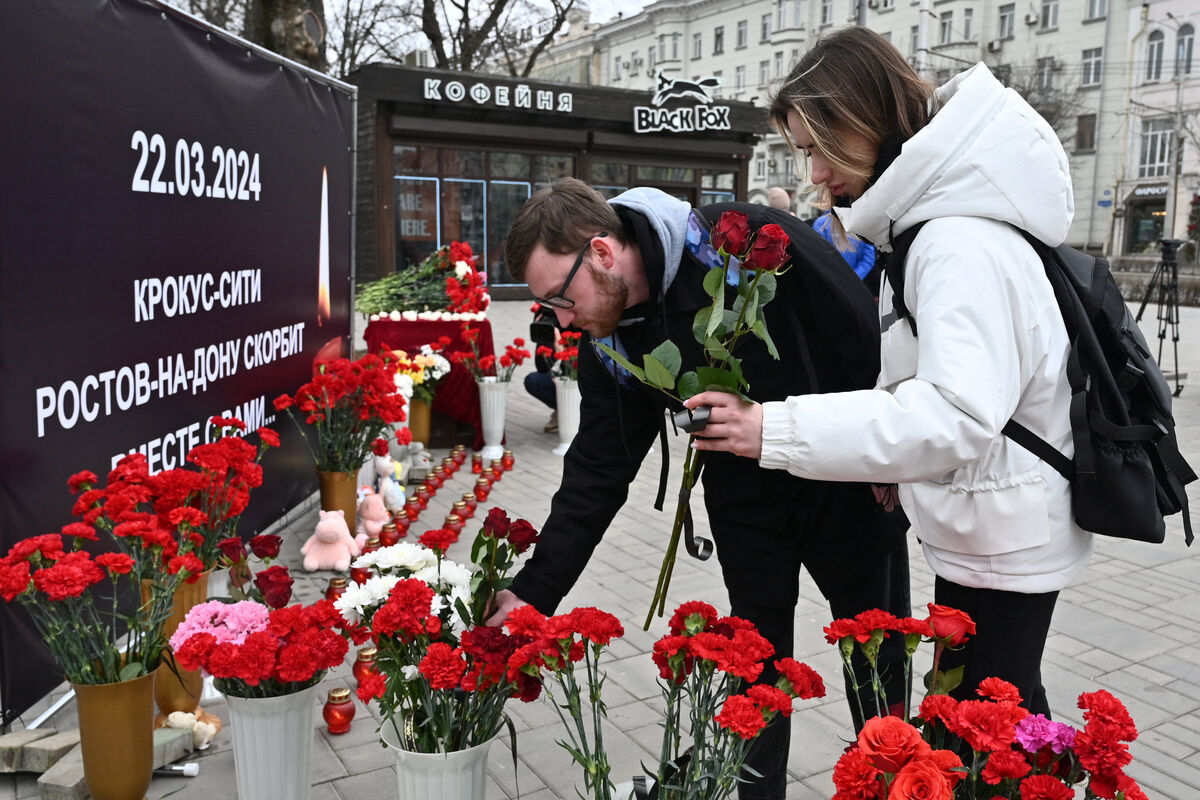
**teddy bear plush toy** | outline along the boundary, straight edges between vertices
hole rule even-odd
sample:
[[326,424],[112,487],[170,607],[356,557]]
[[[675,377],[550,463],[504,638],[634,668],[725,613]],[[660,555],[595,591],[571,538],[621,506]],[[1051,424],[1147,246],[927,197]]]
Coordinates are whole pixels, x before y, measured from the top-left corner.
[[386,507],[383,496],[368,489],[358,504],[357,513],[357,533],[356,540],[361,544],[371,537],[378,537],[385,523],[390,522],[391,515]]
[[314,532],[300,549],[304,556],[303,566],[306,571],[327,570],[331,569],[341,572],[348,570],[352,559],[360,554],[361,548],[351,535],[342,510],[319,511],[319,519]]
[[403,509],[405,501],[405,491],[395,476],[399,466],[389,454],[384,456],[374,456],[374,468],[377,478],[376,492],[383,498],[385,507],[389,512],[396,513]]

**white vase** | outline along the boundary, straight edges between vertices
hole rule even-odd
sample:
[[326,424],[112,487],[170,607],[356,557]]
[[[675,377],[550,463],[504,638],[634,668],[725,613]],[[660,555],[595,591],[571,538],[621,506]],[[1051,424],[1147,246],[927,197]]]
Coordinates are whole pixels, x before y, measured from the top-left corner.
[[393,725],[385,721],[380,732],[384,745],[396,755],[398,800],[484,800],[486,794],[488,751],[494,739],[464,750],[447,753],[427,753],[411,752],[401,748]]
[[479,388],[483,441],[482,457],[486,465],[492,460],[501,458],[503,454],[502,442],[504,437],[506,402],[508,383],[499,381],[494,377],[485,377],[476,382]]
[[579,427],[581,397],[577,379],[565,379],[560,377],[555,379],[556,403],[556,411],[560,444],[554,448],[553,452],[558,455],[565,455]]
[[292,694],[268,698],[243,698],[227,696],[232,732],[236,783],[240,800],[309,800],[311,784],[311,757],[315,726],[315,717],[321,683]]

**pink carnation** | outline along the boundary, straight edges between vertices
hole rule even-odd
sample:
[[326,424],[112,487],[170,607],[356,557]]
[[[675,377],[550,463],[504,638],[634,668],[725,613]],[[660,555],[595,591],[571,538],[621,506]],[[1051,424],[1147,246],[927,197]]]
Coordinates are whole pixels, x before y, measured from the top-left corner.
[[245,601],[230,604],[217,601],[212,601],[193,606],[170,639],[171,648],[177,649],[191,636],[198,633],[212,634],[218,644],[227,643],[241,645],[249,634],[266,630],[269,622],[269,608],[257,602]]
[[1040,714],[1026,716],[1015,725],[1015,739],[1027,753],[1035,754],[1044,747],[1049,746],[1054,753],[1059,754],[1073,748],[1076,729],[1069,725],[1053,721]]

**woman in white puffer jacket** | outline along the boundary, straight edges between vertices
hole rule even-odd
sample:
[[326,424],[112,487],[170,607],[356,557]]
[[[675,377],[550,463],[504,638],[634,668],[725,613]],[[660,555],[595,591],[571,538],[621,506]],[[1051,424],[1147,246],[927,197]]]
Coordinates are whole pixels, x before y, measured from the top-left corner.
[[1052,128],[1016,93],[1002,86],[981,63],[933,92],[889,42],[868,29],[851,26],[818,41],[786,79],[771,107],[773,123],[811,159],[809,178],[837,203],[833,211],[846,232],[883,247],[913,225],[926,222],[911,244],[905,271],[904,301],[919,334],[897,318],[889,285],[881,285],[881,371],[875,390],[796,397],[759,406],[719,392],[700,393],[686,404],[713,407],[700,449],[726,450],[808,479],[897,483],[899,497],[936,577],[935,602],[968,611],[979,632],[956,658],[967,665],[959,696],[972,696],[979,681],[992,674],[1016,684],[1032,711],[1050,712],[1040,680],[1041,656],[1058,592],[1084,567],[1092,549],[1091,536],[1072,522],[1069,485],[1055,470],[1000,432],[1012,417],[1070,456],[1069,392],[1064,369],[1068,339],[1041,261],[1017,229],[1024,229],[1052,246],[1064,241],[1074,212],[1067,157]]

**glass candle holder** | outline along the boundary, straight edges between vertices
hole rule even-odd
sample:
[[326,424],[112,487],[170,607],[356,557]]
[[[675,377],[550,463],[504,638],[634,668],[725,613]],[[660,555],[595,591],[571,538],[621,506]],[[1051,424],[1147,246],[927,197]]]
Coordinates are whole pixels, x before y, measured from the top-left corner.
[[485,477],[481,476],[477,479],[474,491],[475,496],[478,502],[485,502],[491,490],[491,482]]
[[416,498],[417,503],[420,510],[425,510],[432,495],[428,488],[424,486],[422,486],[417,489]]
[[473,492],[468,492],[463,495],[462,500],[467,506],[468,515],[467,518],[473,517],[475,513],[478,504],[478,500]]
[[335,601],[339,597],[346,591],[348,584],[348,579],[344,576],[336,576],[331,578],[325,592],[325,598],[331,602]]
[[407,499],[405,505],[405,514],[410,524],[418,518],[422,508],[417,497],[414,496]]
[[481,474],[483,471],[483,463],[482,452],[474,452],[472,455],[472,466],[471,470],[473,474]]
[[460,520],[465,524],[471,515],[468,510],[466,503],[462,500],[454,501],[451,513],[459,517]]
[[376,666],[377,648],[373,646],[366,646],[358,649],[356,660],[352,668],[352,673],[359,685],[370,675],[377,674]]
[[412,521],[408,518],[406,514],[402,514],[395,518],[395,524],[400,538],[406,537]]
[[455,514],[451,513],[446,516],[443,526],[444,529],[450,530],[457,534],[460,534],[464,526],[463,520]]
[[454,475],[457,471],[459,466],[452,457],[446,457],[442,459],[442,468],[447,478]]
[[451,455],[457,466],[461,467],[465,461],[467,456],[465,445],[459,444],[454,446]]
[[501,459],[495,459],[491,461],[490,467],[493,477],[493,482],[500,481],[505,471]]
[[513,451],[507,448],[503,453],[501,460],[502,465],[505,471],[510,471],[515,464],[515,457]]
[[393,522],[385,523],[379,535],[379,543],[381,547],[387,547],[398,543],[400,539],[400,534],[397,525]]
[[327,725],[329,733],[333,735],[341,735],[349,732],[356,710],[349,688],[340,687],[330,690],[327,700],[323,708],[322,715]]

